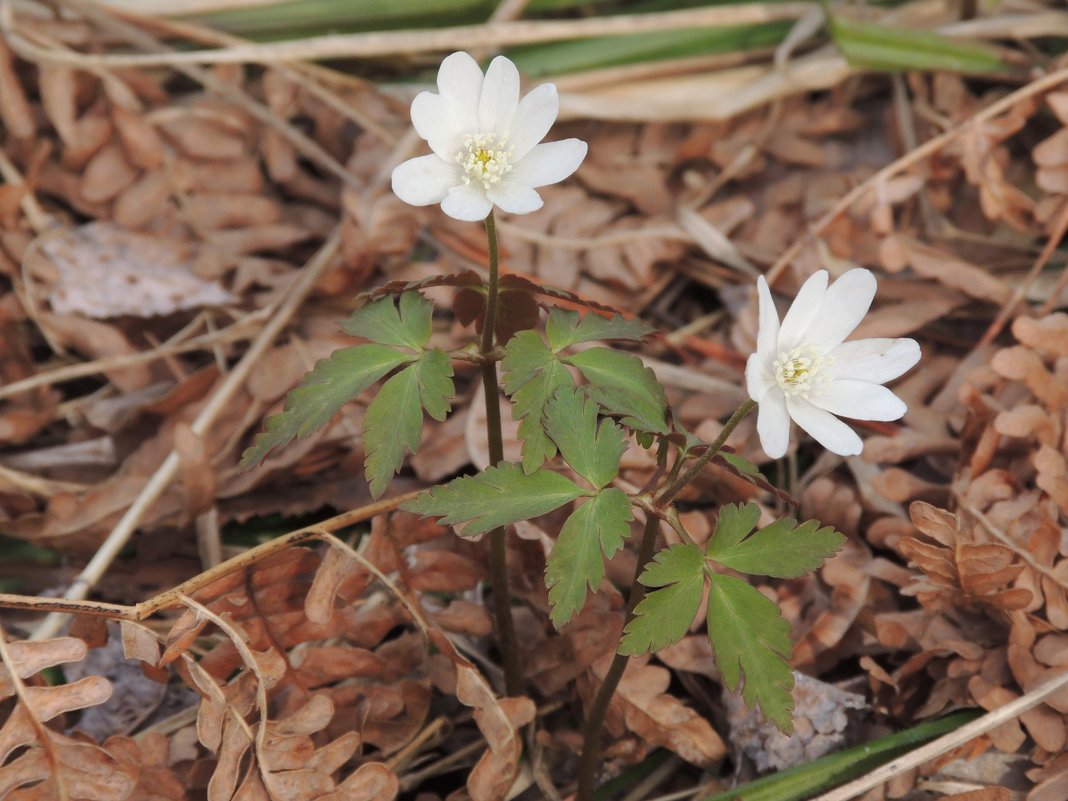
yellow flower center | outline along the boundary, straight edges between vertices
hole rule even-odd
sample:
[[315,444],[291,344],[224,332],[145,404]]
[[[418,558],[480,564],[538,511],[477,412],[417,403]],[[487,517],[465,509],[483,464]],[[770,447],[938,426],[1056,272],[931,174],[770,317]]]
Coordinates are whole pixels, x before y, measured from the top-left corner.
[[498,183],[512,168],[510,160],[513,149],[506,144],[506,137],[497,138],[493,133],[468,135],[464,138],[464,147],[457,154],[455,158],[464,170],[463,180],[464,184],[470,184],[473,179],[479,182],[487,189],[492,185]]
[[830,361],[828,357],[824,356],[811,346],[799,346],[779,356],[772,364],[773,372],[777,384],[786,395],[808,395],[822,379],[821,374]]

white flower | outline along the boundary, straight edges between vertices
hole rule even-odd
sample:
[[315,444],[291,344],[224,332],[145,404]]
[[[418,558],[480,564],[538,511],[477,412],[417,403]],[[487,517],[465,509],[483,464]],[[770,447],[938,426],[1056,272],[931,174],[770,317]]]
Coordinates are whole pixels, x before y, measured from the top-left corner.
[[907,405],[882,384],[908,371],[921,358],[917,341],[904,338],[878,338],[844,341],[866,315],[876,291],[876,281],[869,269],[850,269],[828,288],[828,273],[822,269],[811,276],[802,287],[781,324],[765,277],[758,277],[759,321],[756,352],[749,357],[746,370],[747,387],[750,397],[759,403],[757,427],[762,447],[770,458],[779,458],[788,450],[790,418],[824,447],[839,455],[859,455],[864,444],[856,433],[834,415],[857,419],[888,421],[900,418],[906,411]]
[[410,114],[417,133],[428,142],[434,154],[411,159],[399,165],[392,173],[392,189],[402,201],[419,206],[440,203],[443,211],[456,219],[470,221],[483,220],[495,205],[506,212],[521,214],[538,210],[544,203],[535,188],[559,182],[575,172],[587,153],[587,143],[575,139],[539,144],[559,114],[559,101],[554,84],[543,84],[519,100],[519,74],[514,64],[502,55],[493,59],[484,77],[475,60],[465,52],[456,52],[444,59],[437,75],[439,93],[423,92],[414,99]]

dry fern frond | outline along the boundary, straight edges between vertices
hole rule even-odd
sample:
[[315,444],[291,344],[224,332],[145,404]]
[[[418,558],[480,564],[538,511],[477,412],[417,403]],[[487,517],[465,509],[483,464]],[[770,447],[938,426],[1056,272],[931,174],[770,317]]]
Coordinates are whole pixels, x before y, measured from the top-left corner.
[[16,700],[14,709],[0,730],[0,769],[0,798],[17,792],[21,799],[93,799],[97,801],[125,801],[137,782],[137,773],[100,746],[62,734],[45,725],[61,715],[103,703],[112,693],[111,683],[101,677],[87,677],[70,684],[55,686],[29,686],[24,681],[46,667],[79,660],[85,656],[87,648],[81,640],[67,637],[35,642],[6,643],[0,633],[0,655],[4,669],[0,676],[0,700],[14,696]]

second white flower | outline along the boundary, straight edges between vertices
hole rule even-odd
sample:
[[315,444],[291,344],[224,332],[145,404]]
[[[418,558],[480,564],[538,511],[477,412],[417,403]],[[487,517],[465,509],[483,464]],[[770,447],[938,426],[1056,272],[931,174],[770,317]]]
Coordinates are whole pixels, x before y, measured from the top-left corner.
[[863,444],[859,436],[835,415],[864,420],[895,421],[906,412],[906,404],[882,384],[908,371],[921,358],[917,341],[905,338],[878,338],[844,341],[866,315],[876,291],[876,281],[870,270],[859,268],[848,271],[828,287],[828,273],[824,269],[813,274],[802,287],[781,324],[765,277],[758,277],[759,315],[757,350],[748,360],[746,374],[748,395],[759,404],[757,428],[762,447],[770,458],[779,458],[787,451],[791,419],[828,450],[840,455],[860,454]]

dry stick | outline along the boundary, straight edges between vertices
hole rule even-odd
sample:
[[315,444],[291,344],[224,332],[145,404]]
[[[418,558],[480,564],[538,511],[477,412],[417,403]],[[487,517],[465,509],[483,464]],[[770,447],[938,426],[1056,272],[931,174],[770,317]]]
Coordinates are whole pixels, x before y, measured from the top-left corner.
[[[1062,270],[1049,295],[1037,312],[1037,316],[1041,318],[1051,313],[1058,304],[1060,296],[1063,291],[1068,284],[1068,264]],[[1068,207],[1068,201],[1066,201],[1066,207]]]
[[218,565],[197,575],[177,586],[135,605],[129,606],[101,602],[0,594],[0,608],[6,608],[40,612],[76,613],[121,620],[142,621],[163,609],[180,605],[182,596],[189,596],[224,576],[247,567],[277,552],[369,520],[379,515],[389,513],[423,492],[418,490],[372,503],[300,529],[295,530],[245,551]]
[[16,395],[41,386],[48,386],[66,382],[120,368],[151,362],[174,355],[206,349],[218,344],[227,344],[252,338],[252,331],[245,331],[269,309],[263,309],[247,315],[226,328],[192,338],[185,342],[170,344],[166,343],[142,352],[120,355],[69,365],[38,373],[27,378],[0,387],[0,399]]
[[1068,671],[1065,671],[1011,702],[907,754],[884,765],[862,777],[815,798],[811,801],[848,801],[889,780],[963,745],[969,741],[996,728],[1035,707],[1057,692],[1068,687]]
[[[20,205],[31,227],[36,234],[41,234],[53,227],[55,223],[54,218],[42,209],[34,193],[27,186],[27,191],[20,201]],[[0,176],[4,178],[4,183],[14,187],[26,185],[25,178],[11,160],[4,149],[0,146]]]
[[[756,3],[735,6],[570,20],[500,22],[416,31],[382,32],[317,36],[300,40],[238,46],[208,50],[159,54],[115,54],[111,55],[60,53],[41,48],[14,33],[12,1],[3,0],[0,10],[0,25],[7,34],[9,43],[32,60],[84,69],[90,66],[137,67],[219,63],[254,63],[275,64],[279,62],[359,57],[366,58],[408,53],[473,49],[497,49],[507,46],[602,36],[611,36],[706,27],[729,26],[799,18],[818,5],[808,2]],[[85,3],[66,0],[64,4],[84,9]]]
[[977,349],[983,348],[993,342],[1037,278],[1068,230],[1068,202],[1064,202],[1057,216],[1048,240],[1024,279],[1017,287],[1011,296],[1003,305],[996,318],[990,325],[975,347]]
[[[200,438],[209,430],[221,413],[225,411],[232,398],[298,309],[311,289],[330,263],[339,246],[340,234],[336,230],[305,266],[295,280],[292,289],[284,295],[278,309],[231,372],[226,377],[191,426],[193,433]],[[172,450],[144,487],[97,552],[68,589],[64,597],[73,600],[83,600],[127,543],[140,522],[141,518],[163,493],[178,474],[180,460],[177,450]],[[56,636],[67,616],[52,612],[34,632],[32,639],[39,640]]]
[[978,112],[973,117],[950,130],[926,142],[880,170],[858,185],[837,202],[781,255],[766,273],[769,284],[773,284],[794,258],[846,210],[874,186],[932,155],[959,137],[1030,97],[1049,90],[1068,80],[1068,66],[1036,80],[1013,92]]
[[1053,570],[1039,563],[1026,548],[1022,547],[1000,529],[973,504],[965,504],[962,508],[978,520],[987,531],[1004,545],[1009,548],[1033,569],[1063,589],[1068,591],[1068,581],[1059,577]]

